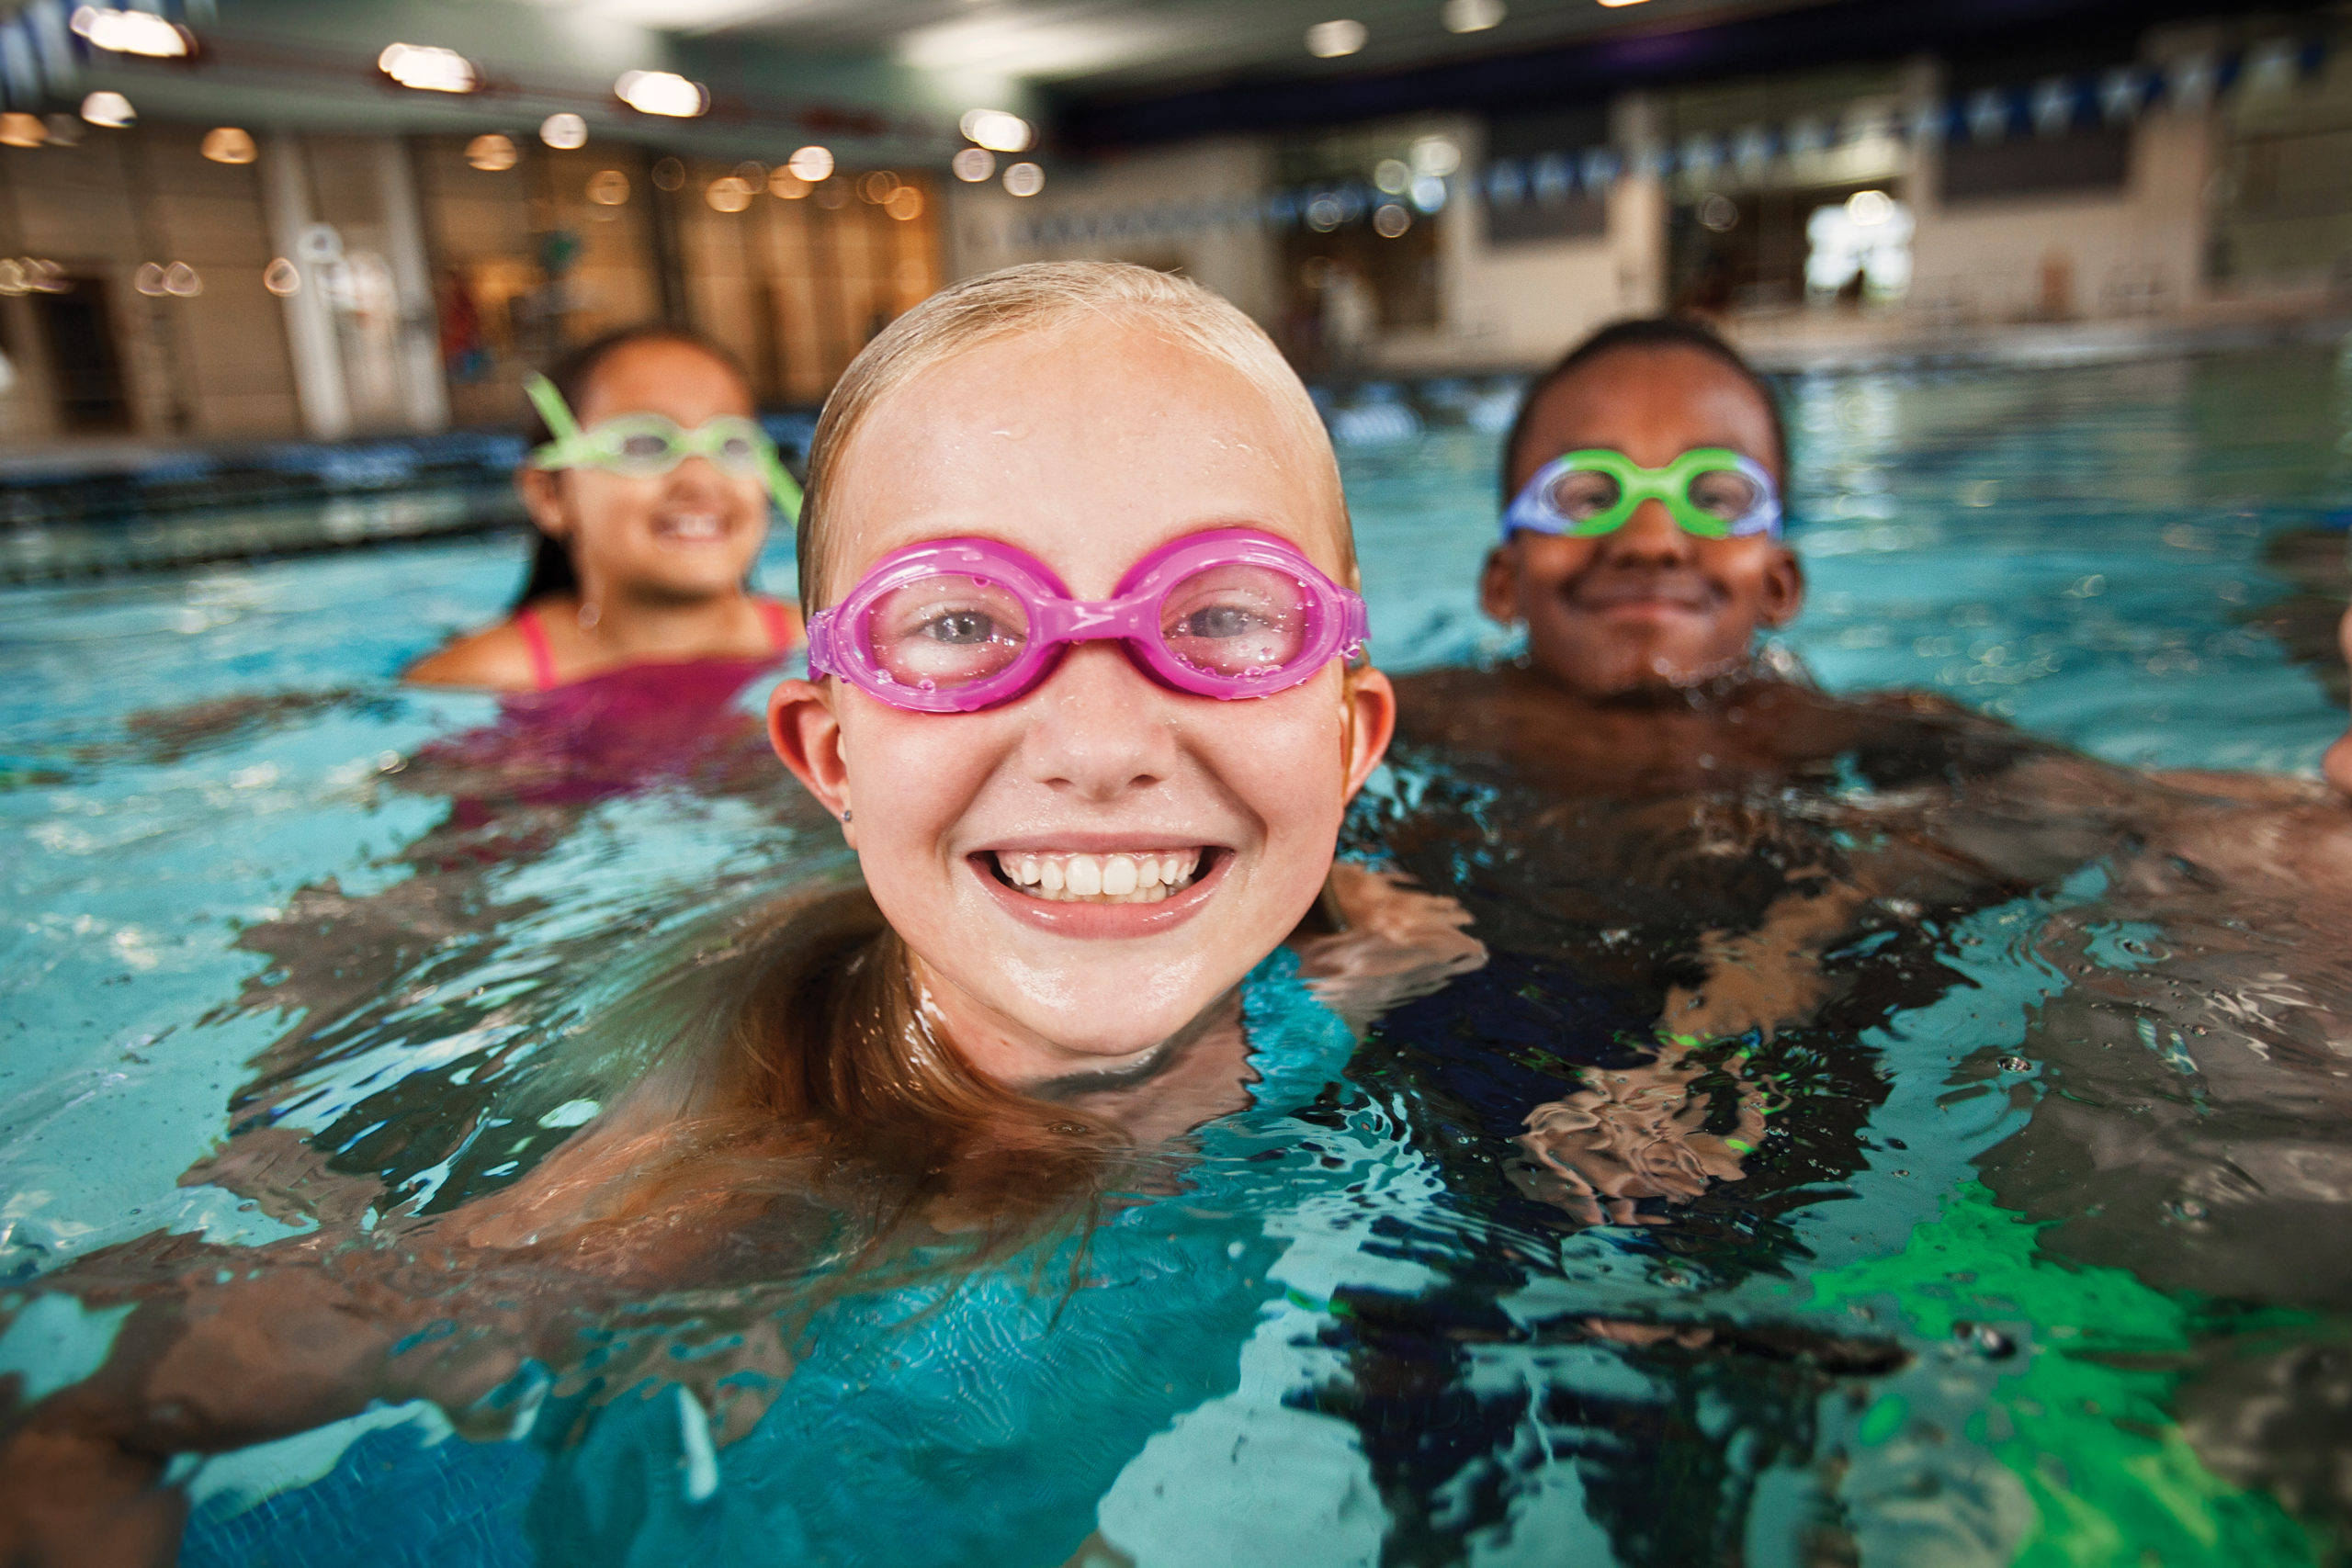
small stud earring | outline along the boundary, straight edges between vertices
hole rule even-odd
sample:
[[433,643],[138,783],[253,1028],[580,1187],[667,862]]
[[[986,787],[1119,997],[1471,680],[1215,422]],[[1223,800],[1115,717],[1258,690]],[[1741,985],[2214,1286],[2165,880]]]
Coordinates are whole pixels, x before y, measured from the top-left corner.
[[848,809],[844,809],[841,820],[845,825],[851,822],[853,816],[853,812]]

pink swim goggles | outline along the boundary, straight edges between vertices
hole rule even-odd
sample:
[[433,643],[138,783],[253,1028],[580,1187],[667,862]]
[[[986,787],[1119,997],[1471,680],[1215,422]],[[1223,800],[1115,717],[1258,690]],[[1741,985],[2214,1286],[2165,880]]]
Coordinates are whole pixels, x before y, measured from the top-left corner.
[[1362,597],[1332,581],[1287,542],[1253,530],[1227,528],[1194,533],[1157,549],[1136,563],[1107,602],[1077,601],[1049,567],[1000,541],[967,536],[922,543],[892,553],[876,565],[841,604],[815,615],[808,627],[810,674],[840,676],[886,704],[922,713],[966,713],[1012,701],[1043,682],[1073,642],[1119,638],[1137,668],[1174,690],[1225,700],[1270,695],[1306,681],[1335,657],[1352,657],[1368,638]]

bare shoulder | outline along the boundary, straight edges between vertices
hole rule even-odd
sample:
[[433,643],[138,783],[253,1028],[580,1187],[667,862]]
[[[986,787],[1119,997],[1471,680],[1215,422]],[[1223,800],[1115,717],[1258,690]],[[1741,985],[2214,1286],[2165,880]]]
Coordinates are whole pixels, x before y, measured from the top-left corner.
[[505,691],[533,690],[537,682],[529,649],[516,624],[510,620],[481,631],[462,636],[416,661],[404,672],[403,680],[413,684],[481,688]]

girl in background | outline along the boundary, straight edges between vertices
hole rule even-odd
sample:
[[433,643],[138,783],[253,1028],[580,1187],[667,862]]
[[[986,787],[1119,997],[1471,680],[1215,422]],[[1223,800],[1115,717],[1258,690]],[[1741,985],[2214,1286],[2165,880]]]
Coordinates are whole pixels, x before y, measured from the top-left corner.
[[758,423],[745,375],[722,348],[679,328],[643,325],[610,333],[578,349],[549,377],[530,384],[540,435],[515,482],[539,538],[529,577],[506,621],[459,638],[419,660],[407,674],[415,683],[483,687],[509,693],[548,692],[639,667],[698,665],[696,688],[739,674],[734,690],[797,644],[800,617],[790,604],[749,593],[744,584],[766,538],[770,501],[792,516],[799,496]]

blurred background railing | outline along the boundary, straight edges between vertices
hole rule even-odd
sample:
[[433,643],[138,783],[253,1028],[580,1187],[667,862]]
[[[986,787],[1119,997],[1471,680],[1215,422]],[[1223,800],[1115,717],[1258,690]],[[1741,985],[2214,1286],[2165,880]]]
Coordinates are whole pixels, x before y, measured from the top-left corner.
[[[499,443],[419,447],[412,437],[517,423],[521,375],[602,328],[653,316],[686,321],[736,347],[771,407],[810,409],[873,333],[946,280],[1030,258],[1109,256],[1188,273],[1248,309],[1310,376],[1329,380],[1525,368],[1607,318],[1673,308],[1708,314],[1768,366],[1961,355],[2076,357],[2338,328],[2352,306],[2352,14],[2340,6],[2036,0],[159,0],[146,11],[28,0],[0,11],[0,504],[20,529],[130,509],[365,490],[368,476],[458,468],[486,484],[514,454]],[[375,441],[329,457],[279,443]]]

